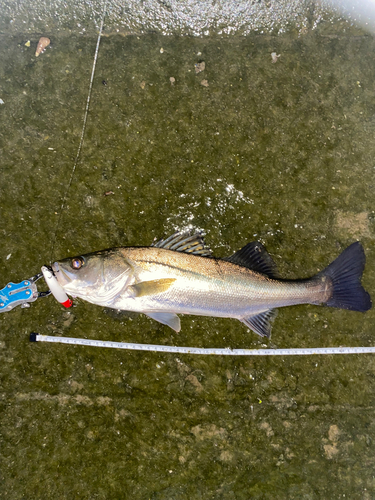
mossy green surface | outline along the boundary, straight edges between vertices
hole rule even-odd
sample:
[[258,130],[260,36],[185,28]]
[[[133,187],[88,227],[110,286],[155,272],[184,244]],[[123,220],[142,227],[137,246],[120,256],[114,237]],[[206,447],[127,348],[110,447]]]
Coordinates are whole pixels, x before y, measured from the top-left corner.
[[[101,40],[83,149],[61,214],[61,209],[79,144],[96,39],[88,37],[56,37],[41,57],[20,38],[0,38],[0,155],[1,250],[0,284],[29,278],[52,259],[123,245],[144,245],[189,225],[207,231],[206,240],[218,257],[227,256],[254,238],[266,245],[285,278],[308,277],[324,267],[354,240],[361,239],[368,257],[363,283],[373,295],[375,282],[374,222],[375,44],[372,36],[320,31],[298,36],[206,38],[148,36],[111,36]],[[374,358],[370,355],[254,359],[246,358],[177,356],[28,342],[29,332],[120,341],[212,347],[257,348],[264,342],[238,321],[184,316],[179,334],[143,316],[125,318],[79,300],[67,312],[51,297],[0,316],[1,380],[0,497],[12,499],[289,499],[370,499],[375,496],[374,467]],[[312,306],[301,306],[282,309],[275,322],[270,347],[360,346],[374,344],[374,312],[363,314]],[[195,63],[205,61],[205,70],[196,74]],[[271,51],[281,55],[273,65]]]

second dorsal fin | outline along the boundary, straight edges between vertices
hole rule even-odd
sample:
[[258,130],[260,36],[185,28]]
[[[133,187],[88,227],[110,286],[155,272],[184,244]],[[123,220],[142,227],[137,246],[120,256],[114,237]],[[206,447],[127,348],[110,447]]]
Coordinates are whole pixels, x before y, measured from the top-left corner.
[[260,242],[255,241],[248,244],[231,256],[223,259],[230,262],[247,268],[251,270],[265,275],[271,278],[278,278],[278,273],[276,265],[273,260],[264,247]]
[[167,238],[160,240],[150,246],[181,252],[193,254],[203,256],[210,256],[212,252],[210,248],[206,247],[203,237],[202,233],[181,232],[177,232]]

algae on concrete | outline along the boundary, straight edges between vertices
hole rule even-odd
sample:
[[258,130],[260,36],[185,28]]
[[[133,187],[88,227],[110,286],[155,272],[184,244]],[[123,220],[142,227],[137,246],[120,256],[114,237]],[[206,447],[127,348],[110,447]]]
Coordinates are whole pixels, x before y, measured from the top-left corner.
[[[83,149],[58,227],[57,222],[79,143],[96,37],[55,35],[45,53],[36,59],[22,36],[0,39],[0,116],[1,284],[28,278],[53,259],[120,245],[144,245],[189,225],[207,231],[206,239],[217,256],[229,255],[249,241],[260,238],[275,259],[282,275],[290,278],[310,276],[333,260],[345,246],[360,238],[368,255],[363,285],[374,295],[375,273],[374,221],[375,93],[374,39],[366,34],[349,35],[338,30],[309,32],[304,35],[192,38],[151,35],[102,38]],[[262,359],[178,356],[45,344],[29,344],[29,332],[120,341],[215,347],[309,347],[374,344],[374,312],[363,314],[314,306],[289,307],[279,312],[270,343],[255,336],[237,321],[184,316],[180,334],[142,316],[126,318],[77,300],[73,309],[67,312],[51,297],[0,316],[1,379],[0,490],[2,498],[157,499],[259,499],[374,498],[374,359],[371,355]],[[196,74],[195,64],[205,61],[205,70]],[[57,241],[52,253],[51,242],[57,229]],[[281,56],[272,64],[271,52]]]

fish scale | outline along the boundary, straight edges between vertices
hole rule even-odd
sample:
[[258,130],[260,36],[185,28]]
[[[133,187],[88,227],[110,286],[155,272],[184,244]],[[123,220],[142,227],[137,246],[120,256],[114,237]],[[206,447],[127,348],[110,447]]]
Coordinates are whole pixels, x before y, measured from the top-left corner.
[[[267,310],[271,307],[278,307],[307,302],[311,303],[313,295],[319,298],[319,302],[324,302],[320,298],[322,294],[322,286],[320,282],[310,281],[293,283],[274,280],[251,270],[223,260],[208,258],[203,258],[192,255],[179,255],[169,250],[159,251],[157,256],[158,262],[154,260],[152,249],[133,248],[121,249],[126,260],[133,265],[142,269],[138,276],[140,280],[150,279],[150,275],[160,277],[179,277],[175,284],[163,294],[163,301],[171,301],[178,307],[180,302],[185,308],[187,301],[194,311],[194,303],[199,304],[198,308],[193,314],[200,314],[211,309],[217,302],[221,317],[230,314],[244,314],[250,310]],[[207,294],[206,302],[202,302]]]

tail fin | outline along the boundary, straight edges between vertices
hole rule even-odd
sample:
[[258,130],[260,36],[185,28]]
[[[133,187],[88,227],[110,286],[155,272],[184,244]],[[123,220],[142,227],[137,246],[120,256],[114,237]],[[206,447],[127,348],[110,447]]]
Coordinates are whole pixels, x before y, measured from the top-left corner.
[[363,312],[369,310],[372,306],[371,297],[362,286],[360,282],[365,265],[366,257],[362,246],[359,242],[355,242],[343,251],[335,261],[334,261],[321,272],[318,276],[327,276],[332,280],[333,290],[332,295],[326,303],[327,306]]

